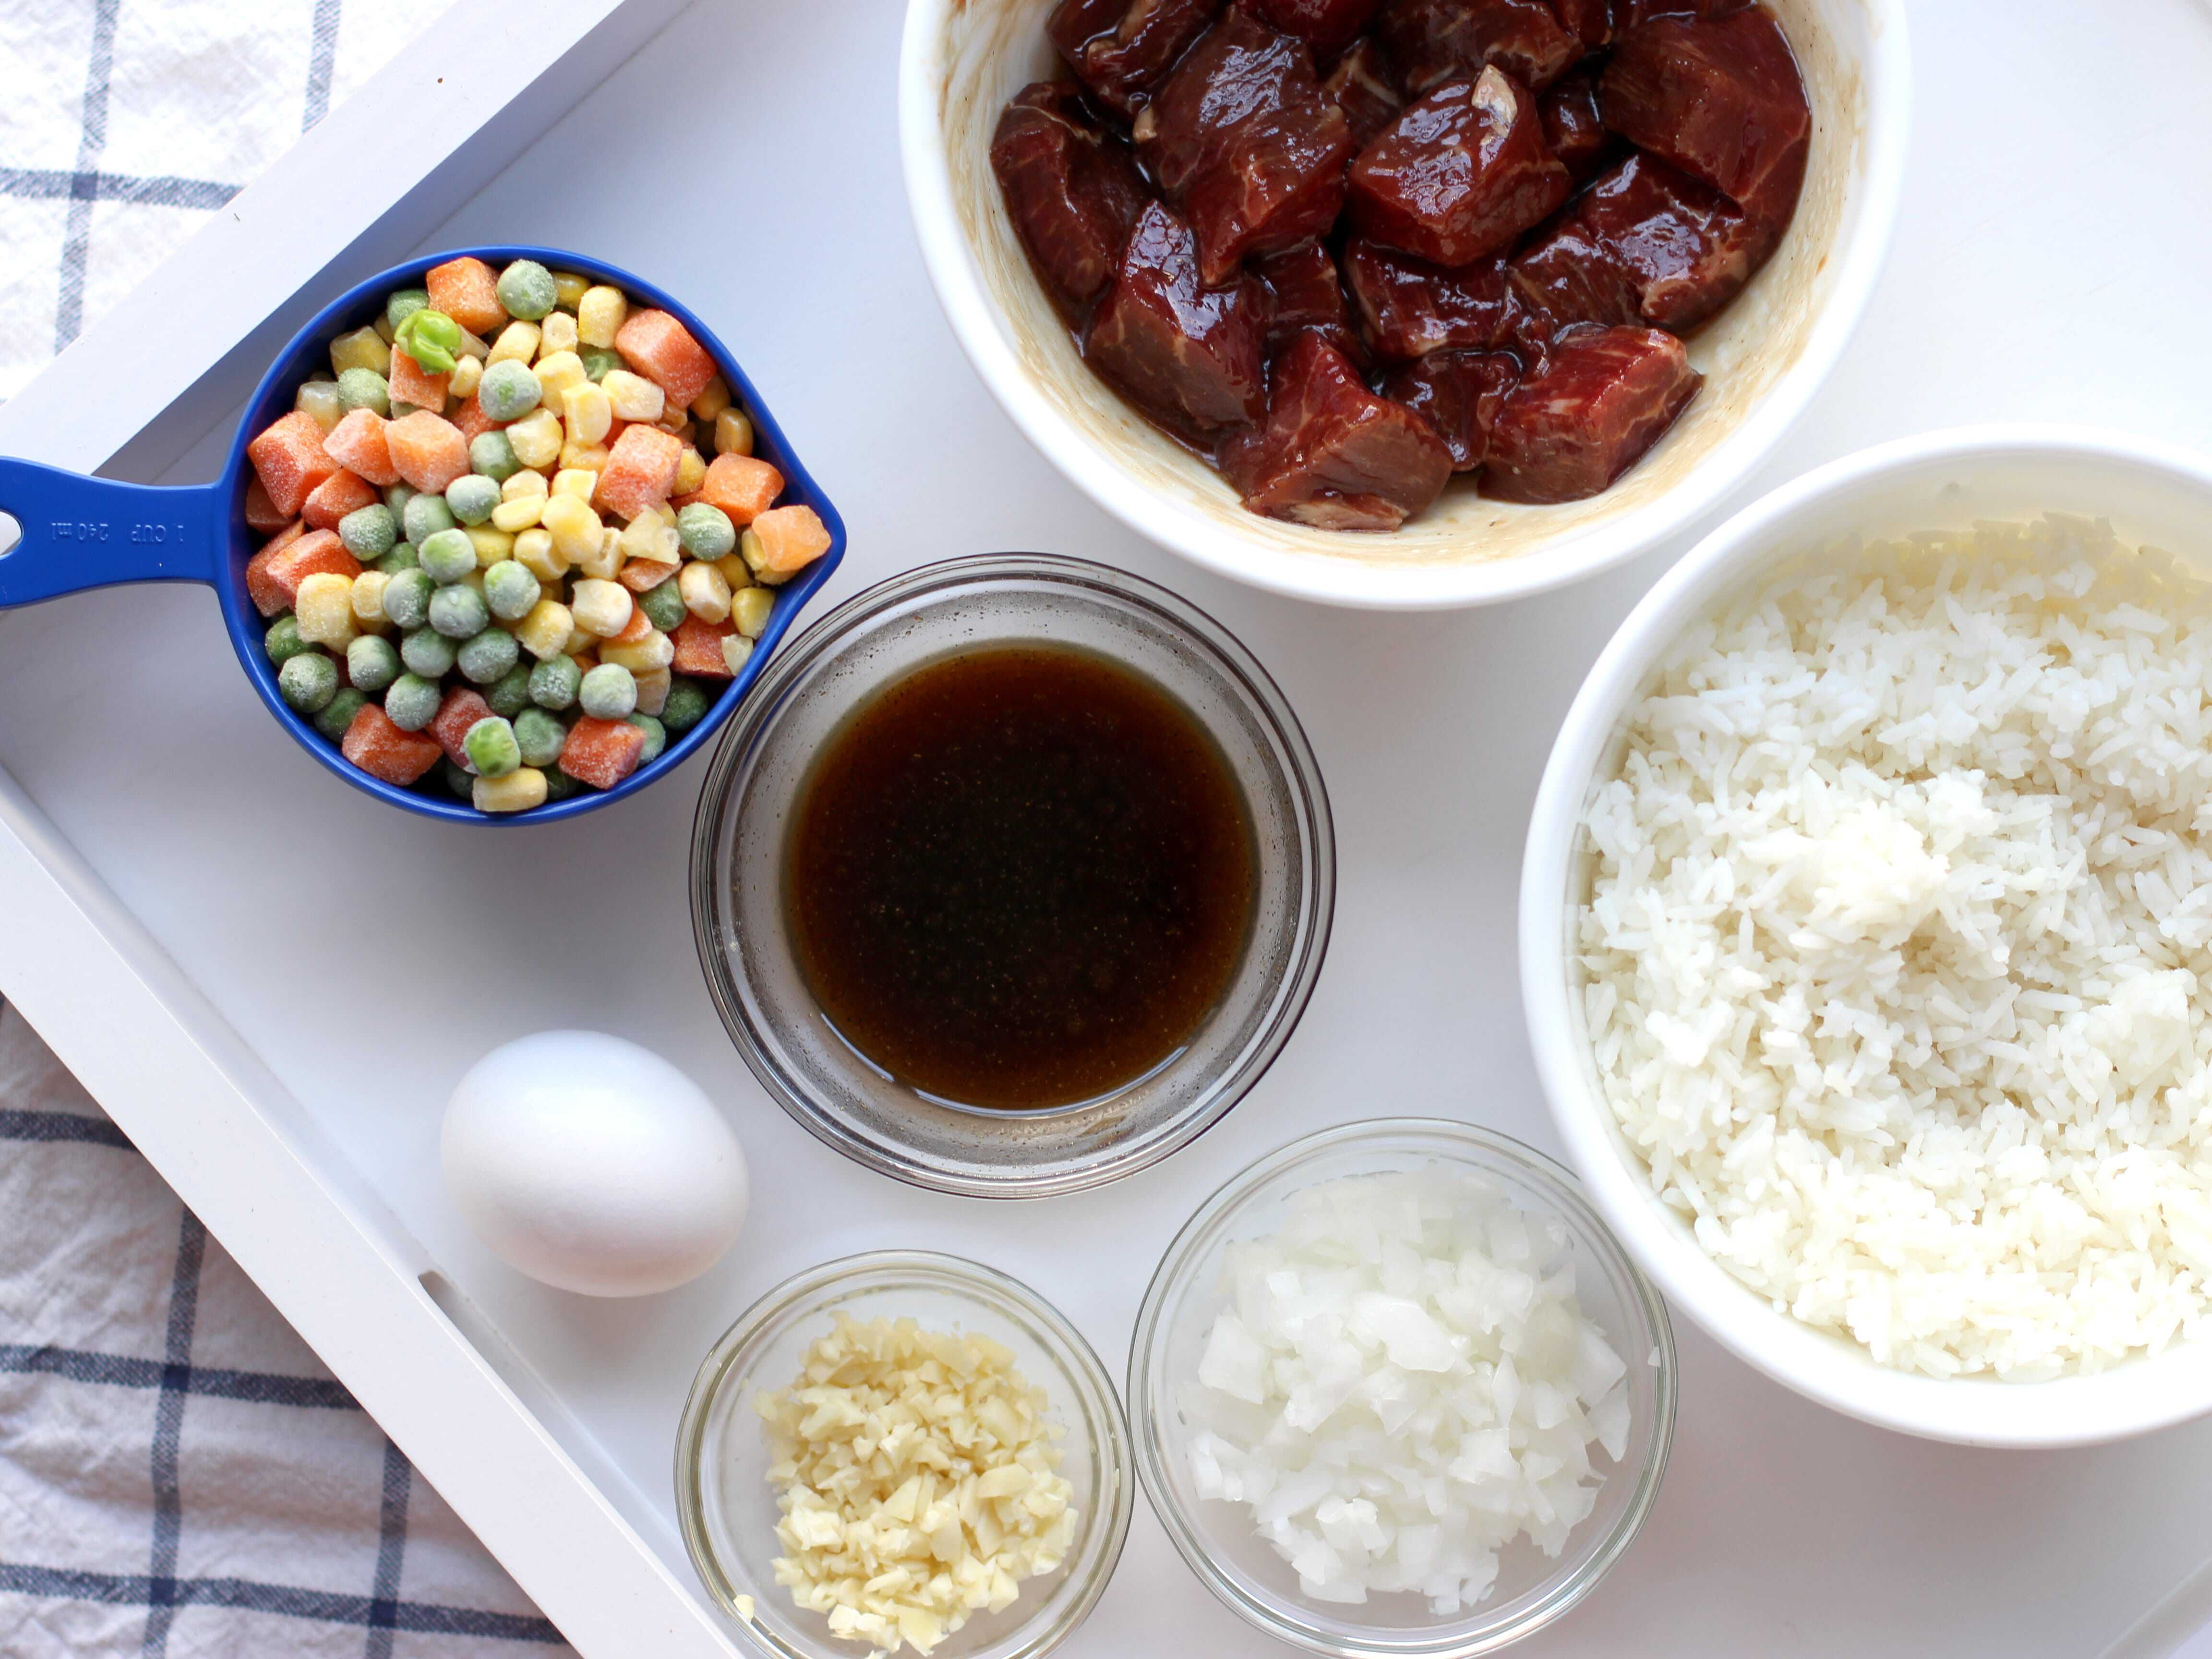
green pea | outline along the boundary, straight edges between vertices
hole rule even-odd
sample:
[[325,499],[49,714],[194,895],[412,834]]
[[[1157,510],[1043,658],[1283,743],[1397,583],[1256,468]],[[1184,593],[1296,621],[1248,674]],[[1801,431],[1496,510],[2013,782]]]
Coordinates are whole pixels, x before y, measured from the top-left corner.
[[426,676],[412,672],[402,675],[386,692],[383,707],[389,720],[405,731],[419,731],[431,723],[444,699],[435,676]]
[[687,608],[681,595],[677,578],[670,577],[638,597],[637,604],[657,630],[672,634],[683,622],[687,613]]
[[403,670],[398,650],[386,639],[368,634],[355,639],[347,648],[347,677],[351,684],[369,694],[382,691],[397,680]]
[[428,302],[427,290],[421,289],[405,289],[394,291],[387,299],[385,315],[387,323],[396,332],[411,314],[428,307]]
[[483,696],[492,711],[512,720],[532,706],[528,689],[532,665],[518,659],[514,665],[484,690]]
[[476,721],[464,736],[463,747],[478,775],[487,778],[501,777],[517,769],[522,763],[516,733],[508,720],[495,714]]
[[580,355],[588,380],[594,384],[600,382],[610,371],[623,367],[623,361],[618,353],[604,348],[585,348]]
[[410,672],[428,679],[437,680],[453,670],[457,647],[453,641],[432,627],[423,627],[404,634],[400,647],[401,659]]
[[456,527],[436,532],[418,544],[418,558],[422,569],[442,588],[459,583],[478,568],[475,544],[465,532]]
[[314,717],[314,725],[319,732],[333,743],[343,738],[360,709],[368,703],[368,698],[360,690],[342,687]]
[[586,787],[582,782],[556,766],[546,770],[546,799],[549,804],[569,798],[580,793]]
[[404,539],[420,547],[433,534],[454,528],[455,520],[441,495],[421,492],[410,497],[401,509],[401,523]]
[[278,674],[279,692],[288,705],[299,713],[311,714],[322,709],[331,699],[339,687],[336,664],[320,651],[312,650],[290,657],[284,662]]
[[364,507],[342,517],[336,531],[344,548],[358,560],[371,561],[380,558],[398,544],[398,523],[392,512],[380,502]]
[[386,587],[382,604],[386,617],[403,629],[419,629],[427,620],[428,602],[436,587],[428,574],[416,568],[397,572]]
[[498,422],[519,420],[538,407],[544,391],[537,376],[528,366],[509,358],[487,367],[480,380],[477,394],[481,409],[487,417]]
[[637,694],[635,678],[629,670],[618,665],[602,663],[583,675],[578,701],[586,714],[597,719],[622,720],[635,709]]
[[556,308],[559,297],[555,280],[547,268],[533,260],[518,259],[505,268],[496,281],[496,293],[501,302],[510,315],[525,320],[538,321]]
[[465,341],[465,332],[453,319],[426,305],[411,312],[395,330],[394,346],[404,351],[425,373],[434,375],[450,372],[455,365],[456,356]]
[[472,799],[474,778],[469,770],[448,759],[441,763],[441,777],[450,793],[465,801]]
[[563,750],[568,733],[567,726],[556,716],[544,709],[531,706],[512,717],[514,731],[523,764],[542,769],[552,766]]
[[501,501],[500,484],[487,475],[468,474],[456,479],[444,493],[448,507],[461,526],[477,526],[488,520]]
[[407,503],[417,492],[405,483],[394,483],[385,488],[382,493],[383,502],[396,514],[403,514]]
[[641,766],[649,763],[658,758],[666,747],[667,734],[660,720],[654,717],[633,712],[627,719],[627,723],[637,727],[645,733],[646,741],[638,763]]
[[580,691],[582,672],[572,657],[559,655],[536,665],[532,670],[529,687],[532,701],[542,708],[563,711],[574,704]]
[[[485,628],[462,643],[456,654],[457,667],[467,679],[478,685],[492,685],[518,665],[520,647],[512,635],[495,626]],[[467,592],[471,590],[463,588],[449,591]]]
[[337,394],[340,408],[346,411],[366,408],[382,416],[391,412],[387,380],[384,375],[371,368],[354,368],[346,370],[338,376]]
[[738,538],[736,526],[725,510],[710,503],[701,501],[686,506],[678,514],[677,526],[679,540],[684,550],[696,558],[709,561],[723,558],[735,549]]
[[428,625],[439,634],[455,641],[469,640],[484,629],[489,618],[484,598],[471,586],[458,583],[442,587],[431,597],[428,608]]
[[375,568],[388,574],[396,574],[419,568],[418,551],[413,544],[403,541],[396,544],[392,549],[376,562]]
[[712,696],[698,681],[685,677],[673,679],[659,719],[667,732],[678,733],[688,730],[703,719],[711,706]]
[[511,441],[502,430],[488,430],[479,434],[471,441],[468,452],[472,472],[501,483],[520,469],[520,464],[514,453]]
[[516,622],[527,615],[544,594],[541,582],[531,571],[513,559],[504,559],[490,567],[485,573],[485,599],[494,617]]
[[271,662],[280,668],[291,659],[314,648],[300,633],[296,619],[290,612],[285,612],[272,623],[264,635],[264,649]]

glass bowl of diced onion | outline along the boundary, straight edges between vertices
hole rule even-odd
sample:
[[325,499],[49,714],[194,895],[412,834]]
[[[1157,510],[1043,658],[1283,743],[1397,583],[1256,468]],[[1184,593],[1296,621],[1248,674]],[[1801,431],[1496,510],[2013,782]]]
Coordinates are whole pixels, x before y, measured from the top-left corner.
[[1079,1626],[1102,1595],[1119,1559],[1131,1519],[1134,1491],[1126,1422],[1111,1379],[1087,1341],[1058,1310],[1024,1284],[983,1265],[951,1255],[920,1251],[881,1251],[846,1257],[793,1277],[761,1297],[715,1345],[697,1374],[680,1424],[676,1457],[677,1504],[686,1547],[711,1598],[765,1650],[786,1659],[866,1659],[875,1644],[835,1635],[825,1613],[796,1605],[775,1565],[788,1552],[777,1535],[779,1484],[770,1479],[775,1455],[757,1402],[794,1384],[817,1341],[831,1335],[842,1316],[858,1322],[912,1319],[924,1332],[988,1339],[1010,1351],[1012,1365],[1046,1396],[1075,1524],[1059,1565],[1020,1580],[1014,1601],[996,1611],[982,1608],[932,1645],[927,1659],[1042,1659]]
[[[1175,1546],[1209,1589],[1249,1623],[1279,1639],[1334,1659],[1467,1659],[1525,1638],[1577,1604],[1627,1550],[1652,1506],[1668,1461],[1675,1403],[1674,1346],[1664,1306],[1561,1166],[1520,1142],[1460,1121],[1396,1118],[1352,1124],[1301,1139],[1263,1158],[1209,1198],[1167,1249],[1139,1311],[1127,1393],[1139,1478]],[[1382,1526],[1357,1496],[1309,1504],[1291,1492],[1368,1430],[1364,1402],[1389,1398],[1391,1359],[1420,1369],[1436,1363],[1401,1354],[1402,1327],[1380,1342],[1381,1313],[1355,1310],[1355,1346],[1369,1344],[1357,1389],[1298,1370],[1322,1340],[1337,1267],[1362,1271],[1346,1240],[1374,1237],[1377,1264],[1405,1255],[1404,1237],[1447,1242],[1455,1237],[1429,1205],[1470,1200],[1474,1244],[1434,1244],[1444,1281],[1479,1286],[1494,1262],[1510,1261],[1546,1287],[1571,1285],[1586,1342],[1584,1402],[1565,1390],[1541,1417],[1586,1410],[1589,1437],[1572,1516],[1461,1563],[1460,1594],[1383,1587],[1411,1551],[1410,1499],[1392,1516],[1384,1470],[1361,1465],[1352,1480],[1382,1505]],[[1528,1422],[1510,1418],[1503,1429],[1474,1431],[1422,1489],[1423,1549],[1434,1553],[1432,1516],[1500,1498],[1494,1482],[1478,1498],[1460,1461],[1512,1454],[1534,1485]],[[1484,1311],[1417,1334],[1457,1343],[1462,1357],[1438,1377],[1482,1370]],[[1346,1308],[1419,1301],[1407,1260],[1376,1267],[1380,1289],[1340,1291]],[[1284,1431],[1300,1407],[1274,1401],[1286,1387],[1343,1393],[1343,1405],[1305,1408],[1312,1444]],[[1418,1202],[1424,1221],[1395,1236],[1389,1203]],[[1524,1390],[1545,1372],[1530,1353]]]

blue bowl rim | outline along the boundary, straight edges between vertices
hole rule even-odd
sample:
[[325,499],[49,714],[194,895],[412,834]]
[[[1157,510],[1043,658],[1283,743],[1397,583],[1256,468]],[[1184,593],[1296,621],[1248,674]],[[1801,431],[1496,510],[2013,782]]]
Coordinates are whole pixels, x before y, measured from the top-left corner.
[[[385,803],[427,817],[471,824],[533,824],[580,816],[636,793],[675,769],[712,738],[746,696],[799,614],[841,564],[848,539],[843,520],[800,461],[756,386],[714,331],[660,287],[607,262],[564,250],[515,244],[467,246],[415,257],[364,279],[325,306],[274,359],[245,407],[220,481],[218,509],[227,509],[230,555],[215,577],[228,633],[242,665],[270,714],[326,769]],[[706,347],[756,428],[756,453],[778,467],[787,483],[779,504],[811,506],[831,536],[830,550],[779,592],[770,618],[743,671],[718,695],[702,720],[611,791],[589,791],[518,814],[485,814],[469,802],[386,783],[345,761],[337,745],[283,702],[262,644],[266,625],[246,588],[245,570],[260,539],[245,524],[246,447],[252,437],[291,409],[299,382],[325,362],[330,340],[374,319],[393,289],[416,285],[431,268],[463,257],[475,257],[497,268],[522,258],[598,279],[671,313]]]

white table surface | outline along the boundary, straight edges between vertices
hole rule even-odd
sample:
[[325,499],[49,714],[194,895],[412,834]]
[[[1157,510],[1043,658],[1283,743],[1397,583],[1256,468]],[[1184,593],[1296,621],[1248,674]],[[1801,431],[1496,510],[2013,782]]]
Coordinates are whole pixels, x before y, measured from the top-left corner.
[[[0,759],[292,1089],[432,1252],[665,1511],[675,1417],[698,1357],[750,1297],[787,1273],[854,1249],[915,1243],[971,1254],[1026,1278],[1068,1311],[1119,1374],[1137,1301],[1158,1251],[1202,1196],[1256,1156],[1310,1128],[1387,1112],[1462,1115],[1557,1150],[1528,1058],[1516,988],[1513,907],[1524,822],[1554,726],[1608,631],[1686,541],[1590,584],[1491,611],[1408,617],[1339,613],[1242,590],[1142,544],[1066,485],[1006,422],[958,353],[928,290],[905,214],[894,135],[895,0],[706,0],[623,67],[424,245],[519,238],[595,249],[684,293],[738,351],[853,531],[831,601],[913,563],[979,550],[1031,547],[1106,560],[1174,586],[1235,629],[1280,681],[1311,734],[1333,793],[1342,867],[1332,955],[1303,1027],[1275,1069],[1224,1124],[1166,1165],[1097,1194],[1012,1208],[915,1193],[842,1162],[771,1104],[731,1050],[699,981],[685,905],[687,836],[701,766],[623,808],[533,832],[484,834],[377,811],[296,751],[234,670],[207,591],[147,587],[85,596],[0,619]],[[2212,446],[2212,331],[2203,321],[2212,247],[2212,15],[2185,0],[1932,0],[1914,9],[1917,127],[1896,252],[1865,325],[1809,416],[1735,504],[1822,460],[1893,434],[1985,418],[2079,419]],[[1771,1384],[1683,1324],[1680,1417],[1672,1471],[1643,1539],[1589,1602],[1522,1650],[1534,1655],[2093,1655],[2212,1552],[2212,1420],[2108,1449],[2034,1455],[1942,1448],[1857,1425]],[[450,1085],[488,1046],[533,1029],[599,1025],[653,1045],[696,1075],[738,1123],[757,1170],[755,1214],[732,1256],[684,1291],[635,1304],[592,1304],[532,1285],[476,1247],[437,1188],[435,1130]],[[1200,1589],[1141,1502],[1118,1577],[1069,1659],[1279,1654]],[[210,434],[173,477],[212,477],[226,434]]]

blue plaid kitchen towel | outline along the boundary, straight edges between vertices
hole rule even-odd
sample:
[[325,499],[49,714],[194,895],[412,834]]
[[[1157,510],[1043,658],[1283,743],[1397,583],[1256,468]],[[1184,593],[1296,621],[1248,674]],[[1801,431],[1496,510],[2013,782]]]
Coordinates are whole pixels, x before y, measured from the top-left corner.
[[0,1004],[0,1656],[10,1659],[559,1659],[571,1650],[14,1012]]
[[334,106],[417,35],[449,0],[0,0],[0,400],[15,395],[47,362]]

